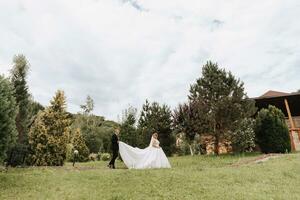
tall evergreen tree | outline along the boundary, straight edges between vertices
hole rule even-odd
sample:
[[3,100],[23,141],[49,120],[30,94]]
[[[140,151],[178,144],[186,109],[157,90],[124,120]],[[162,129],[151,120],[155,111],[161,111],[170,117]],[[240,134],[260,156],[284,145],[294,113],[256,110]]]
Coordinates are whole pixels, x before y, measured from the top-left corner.
[[243,83],[234,77],[231,72],[226,72],[225,69],[220,69],[217,63],[208,62],[203,66],[202,75],[190,89],[189,100],[192,102],[197,102],[198,108],[202,116],[200,119],[200,123],[205,124],[203,132],[211,134],[214,138],[215,154],[219,154],[219,142],[226,137],[226,134],[236,129],[244,118],[252,116],[255,112],[255,105],[253,100],[248,99],[246,94],[244,91]]
[[66,99],[63,91],[57,91],[56,95],[50,103],[50,106],[43,111],[40,112],[37,118],[31,128],[29,135],[29,143],[30,153],[29,160],[30,164],[35,165],[39,165],[62,166],[66,157],[66,147],[69,140],[70,125],[70,121],[68,113],[66,111]]
[[122,122],[121,121],[120,134],[120,140],[131,145],[132,146],[137,146],[140,144],[139,141],[139,137],[137,133],[136,122],[136,117],[137,109],[132,107],[129,107],[129,108],[123,111]]
[[17,133],[16,127],[15,118],[17,114],[17,107],[14,95],[13,88],[9,80],[0,75],[0,163],[7,157],[6,153],[11,146],[13,146],[16,141]]
[[19,109],[16,118],[16,123],[18,134],[18,142],[21,143],[26,143],[27,141],[28,130],[29,118],[29,95],[28,88],[26,80],[28,73],[29,68],[29,64],[24,55],[16,55],[13,59],[13,67],[11,71],[11,81],[15,90],[15,94],[14,94]]
[[174,142],[174,138],[172,135],[171,123],[172,123],[171,115],[171,111],[169,107],[166,105],[160,105],[159,103],[155,102],[154,101],[151,105],[147,99],[143,107],[138,123],[138,126],[139,134],[141,134],[142,140],[142,145],[145,146],[149,145],[150,140],[152,135],[154,132],[158,132],[161,145],[162,149],[163,148],[167,155],[171,155]]

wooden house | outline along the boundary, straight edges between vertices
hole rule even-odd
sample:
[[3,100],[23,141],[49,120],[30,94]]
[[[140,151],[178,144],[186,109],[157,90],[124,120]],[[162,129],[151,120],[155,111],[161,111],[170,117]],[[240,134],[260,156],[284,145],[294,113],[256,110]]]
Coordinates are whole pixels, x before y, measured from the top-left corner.
[[270,105],[276,106],[278,108],[283,112],[286,118],[286,122],[289,129],[291,142],[291,147],[292,151],[300,151],[300,96],[300,92],[291,93],[287,93],[275,91],[269,91],[259,97],[255,98],[254,99],[256,103],[256,106],[259,110],[263,108],[267,108]]

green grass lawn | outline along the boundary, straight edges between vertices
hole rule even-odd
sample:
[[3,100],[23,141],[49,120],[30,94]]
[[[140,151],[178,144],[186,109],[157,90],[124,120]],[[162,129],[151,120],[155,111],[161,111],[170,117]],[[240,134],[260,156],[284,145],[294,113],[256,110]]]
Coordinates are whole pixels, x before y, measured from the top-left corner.
[[[106,168],[107,162],[92,162],[79,164],[74,169],[69,162],[63,167],[38,167],[9,169],[8,172],[0,172],[0,199],[59,199],[112,199],[117,200],[122,199],[126,200],[133,199],[150,200],[161,199],[176,199],[180,200],[187,199],[294,199],[300,199],[300,154],[291,154],[271,159],[263,163],[252,163],[244,164],[258,156],[253,154],[246,156],[222,156],[218,157],[210,156],[178,157],[169,158],[173,169],[141,170],[127,170],[122,163],[118,162],[116,166],[120,169],[112,170]],[[236,163],[242,163],[243,164],[231,166]]]

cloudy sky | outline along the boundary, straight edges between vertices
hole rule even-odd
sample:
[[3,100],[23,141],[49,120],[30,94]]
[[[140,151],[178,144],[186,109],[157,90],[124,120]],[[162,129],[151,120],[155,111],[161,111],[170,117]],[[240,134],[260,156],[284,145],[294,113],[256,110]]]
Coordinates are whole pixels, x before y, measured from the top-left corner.
[[150,101],[166,102],[172,107],[186,100],[189,87],[201,74],[201,68],[207,60],[218,62],[220,66],[231,71],[244,82],[247,93],[251,97],[260,95],[269,89],[290,92],[300,89],[300,0],[242,0],[236,1],[196,0],[45,0],[0,0],[0,73],[7,75],[12,63],[13,55],[22,53],[28,58],[31,67],[28,79],[30,90],[36,100],[47,106],[57,89],[65,90],[68,100],[68,110],[76,113],[88,94],[95,100],[95,113],[114,120],[129,104],[140,108],[147,97]]

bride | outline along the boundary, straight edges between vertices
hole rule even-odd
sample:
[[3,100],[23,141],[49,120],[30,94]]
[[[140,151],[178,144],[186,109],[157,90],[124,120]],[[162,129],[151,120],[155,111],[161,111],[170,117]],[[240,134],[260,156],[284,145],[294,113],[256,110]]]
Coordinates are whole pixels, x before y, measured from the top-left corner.
[[158,134],[154,133],[152,136],[150,144],[147,148],[143,149],[135,148],[123,142],[119,141],[119,151],[123,161],[124,161],[125,165],[130,169],[137,169],[158,168],[171,168],[170,164],[165,154],[162,149],[159,145],[160,143],[158,140]]

